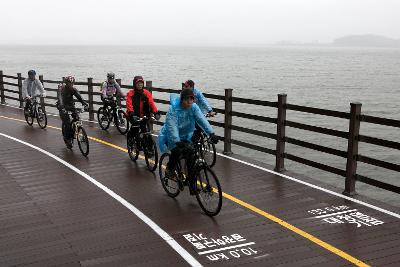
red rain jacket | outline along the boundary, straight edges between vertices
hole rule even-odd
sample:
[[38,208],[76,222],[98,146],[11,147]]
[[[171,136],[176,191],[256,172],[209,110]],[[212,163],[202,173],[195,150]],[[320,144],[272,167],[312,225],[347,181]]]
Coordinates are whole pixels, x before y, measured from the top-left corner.
[[[140,107],[134,107],[133,108],[134,102],[133,98],[136,92],[134,89],[129,90],[127,94],[126,100],[126,104],[127,110],[128,113],[133,112],[138,108],[139,108],[139,111],[140,117],[146,116],[148,112],[156,113],[158,111],[151,94],[148,90],[144,88],[140,100]],[[146,110],[146,105],[148,108],[148,110]]]

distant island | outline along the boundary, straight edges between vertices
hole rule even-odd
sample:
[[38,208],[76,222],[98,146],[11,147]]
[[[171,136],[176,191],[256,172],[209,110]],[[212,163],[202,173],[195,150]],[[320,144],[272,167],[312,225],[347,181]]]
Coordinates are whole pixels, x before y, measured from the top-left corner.
[[347,46],[368,47],[396,47],[400,48],[400,40],[398,39],[387,38],[387,37],[376,35],[351,35],[343,37],[334,40],[332,44],[334,46]]
[[377,35],[368,34],[364,35],[350,35],[342,37],[336,39],[330,43],[320,43],[316,41],[305,43],[290,41],[280,41],[274,44],[278,46],[320,46],[355,47],[383,47],[396,48],[400,48],[400,39],[394,39]]

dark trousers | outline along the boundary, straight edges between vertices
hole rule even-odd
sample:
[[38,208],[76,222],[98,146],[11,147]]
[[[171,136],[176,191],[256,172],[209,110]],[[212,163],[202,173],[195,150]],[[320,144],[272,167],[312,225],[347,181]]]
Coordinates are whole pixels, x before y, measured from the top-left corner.
[[68,112],[64,112],[61,110],[59,110],[59,114],[62,121],[63,137],[68,140],[73,138],[73,133],[71,125],[72,122],[75,121],[79,120],[79,115],[75,112],[75,108],[68,109],[68,110],[73,112],[72,115],[72,121],[71,120],[69,115]]
[[105,98],[102,96],[101,95],[101,99],[104,105],[104,108],[107,108],[109,106],[114,110],[116,107],[116,102],[111,98]]
[[178,147],[178,146],[171,150],[171,154],[167,166],[169,170],[174,170],[176,167],[178,162],[181,158],[185,158],[187,162],[188,171],[189,170],[191,170],[193,166],[192,166],[194,162],[194,158],[195,152],[193,147],[189,144],[187,146],[183,147]]
[[195,128],[192,138],[192,142],[194,143],[198,143],[200,138],[201,132],[203,131],[200,126],[196,123],[195,124]]
[[26,100],[25,98],[25,103],[24,110],[27,111],[32,105],[32,100],[27,98]]

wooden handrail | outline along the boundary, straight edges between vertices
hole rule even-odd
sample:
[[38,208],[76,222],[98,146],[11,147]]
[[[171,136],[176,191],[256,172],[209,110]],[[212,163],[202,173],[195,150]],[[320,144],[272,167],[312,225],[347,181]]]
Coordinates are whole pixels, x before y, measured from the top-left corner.
[[286,107],[289,110],[297,111],[302,112],[308,113],[321,115],[335,117],[339,118],[348,119],[350,118],[350,114],[345,112],[336,111],[324,109],[315,108],[311,107],[297,105],[291,104],[287,104]]
[[389,119],[385,118],[378,117],[366,115],[361,115],[360,117],[360,121],[376,124],[381,125],[387,126],[400,128],[400,120]]

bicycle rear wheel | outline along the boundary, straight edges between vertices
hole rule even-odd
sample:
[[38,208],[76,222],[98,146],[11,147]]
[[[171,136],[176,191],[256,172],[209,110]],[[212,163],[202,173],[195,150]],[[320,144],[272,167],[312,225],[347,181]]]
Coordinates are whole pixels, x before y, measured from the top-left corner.
[[129,128],[129,122],[124,111],[122,110],[118,110],[115,120],[115,124],[118,131],[123,135],[125,135],[127,132]]
[[47,124],[47,117],[46,113],[41,105],[37,107],[36,117],[39,127],[42,129],[46,128]]
[[139,149],[137,147],[136,142],[136,138],[132,136],[128,133],[127,140],[127,148],[130,159],[135,162],[138,158],[139,154]]
[[222,192],[221,187],[219,181],[217,177],[211,168],[205,164],[201,164],[197,169],[195,173],[195,179],[194,184],[195,194],[198,202],[203,211],[209,216],[213,216],[217,215],[220,211],[222,206]]
[[86,132],[83,127],[79,126],[77,129],[77,140],[79,148],[82,154],[82,155],[86,157],[89,153],[89,143],[88,138]]
[[164,153],[161,157],[159,163],[159,175],[162,186],[166,192],[170,197],[174,198],[178,196],[180,192],[180,188],[178,180],[178,176],[176,175],[173,177],[166,177],[165,170],[166,170],[166,166],[169,160],[170,154],[168,153]]
[[149,134],[144,136],[145,139],[143,143],[145,143],[143,147],[144,148],[144,152],[146,164],[148,168],[151,172],[153,172],[157,169],[158,163],[158,155],[157,146],[152,137],[151,134]]
[[34,116],[33,115],[32,105],[28,106],[30,107],[24,109],[24,113],[25,119],[28,125],[31,126],[33,125]]
[[106,130],[109,128],[110,124],[109,115],[108,117],[108,112],[104,107],[100,107],[97,113],[97,117],[99,125],[101,129]]

